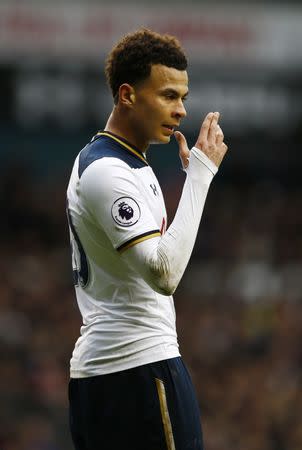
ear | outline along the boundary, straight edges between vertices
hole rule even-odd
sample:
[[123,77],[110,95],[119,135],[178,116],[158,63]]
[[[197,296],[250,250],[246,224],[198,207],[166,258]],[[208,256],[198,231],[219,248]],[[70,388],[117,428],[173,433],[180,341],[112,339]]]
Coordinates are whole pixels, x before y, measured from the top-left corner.
[[130,85],[126,83],[123,83],[119,88],[119,100],[123,105],[128,106],[132,106],[135,102],[136,101],[135,92],[134,88]]

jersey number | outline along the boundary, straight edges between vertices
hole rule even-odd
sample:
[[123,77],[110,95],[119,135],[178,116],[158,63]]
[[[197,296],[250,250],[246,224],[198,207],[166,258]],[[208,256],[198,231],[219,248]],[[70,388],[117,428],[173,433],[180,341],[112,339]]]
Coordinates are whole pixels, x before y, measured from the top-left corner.
[[83,287],[83,288],[87,286],[89,279],[89,268],[87,258],[85,252],[78,235],[74,226],[68,205],[66,210],[67,212],[68,223],[71,231],[71,244],[72,258],[73,274],[73,278],[75,286],[79,286]]

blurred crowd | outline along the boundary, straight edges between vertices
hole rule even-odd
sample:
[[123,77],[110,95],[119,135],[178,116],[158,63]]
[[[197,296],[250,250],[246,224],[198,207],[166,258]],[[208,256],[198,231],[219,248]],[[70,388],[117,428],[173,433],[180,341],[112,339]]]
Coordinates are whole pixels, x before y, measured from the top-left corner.
[[[181,352],[191,372],[200,404],[206,450],[302,450],[302,349],[302,214],[300,205],[301,193],[298,188],[286,189],[276,182],[263,181],[247,185],[215,184],[211,187],[192,259],[175,297],[178,330]],[[67,226],[65,216],[65,193],[67,180],[58,180],[47,185],[34,182],[21,167],[14,167],[2,175],[0,195],[2,215],[0,239],[2,256],[0,263],[2,278],[0,285],[0,347],[1,351],[0,374],[0,450],[72,450],[68,425],[67,392],[70,355],[79,332],[80,318],[73,290]],[[170,222],[177,204],[180,188],[179,183],[168,179],[164,187]]]

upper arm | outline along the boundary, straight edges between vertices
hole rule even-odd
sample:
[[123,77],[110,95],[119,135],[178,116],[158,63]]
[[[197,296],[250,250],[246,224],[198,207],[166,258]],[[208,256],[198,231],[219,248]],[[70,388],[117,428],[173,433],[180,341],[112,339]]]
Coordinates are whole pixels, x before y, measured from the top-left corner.
[[138,187],[137,179],[128,165],[114,158],[104,158],[103,160],[94,162],[85,171],[81,179],[80,193],[92,218],[105,232],[115,249],[121,254],[121,258],[154,290],[165,295],[171,295],[172,291],[168,284],[168,274],[167,261],[158,251],[161,240],[161,234],[152,213],[148,207],[147,203]]
[[80,181],[80,193],[92,219],[103,229],[110,240],[115,249],[121,252],[137,243],[154,236],[160,236],[158,226],[139,189],[137,181],[132,169],[125,163],[116,158],[104,158],[96,161],[87,168],[83,174]]
[[164,253],[160,251],[162,238],[156,237],[139,243],[126,251],[122,255],[123,260],[139,274],[149,286],[157,292],[164,295],[171,295],[175,291],[176,285],[173,284],[173,278],[171,275],[169,260],[166,258]]

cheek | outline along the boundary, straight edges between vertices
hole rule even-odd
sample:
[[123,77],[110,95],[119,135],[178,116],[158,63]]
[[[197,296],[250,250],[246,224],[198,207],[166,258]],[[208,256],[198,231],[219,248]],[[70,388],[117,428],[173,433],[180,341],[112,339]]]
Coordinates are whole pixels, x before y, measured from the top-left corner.
[[155,97],[152,97],[140,105],[136,112],[137,121],[142,129],[144,129],[147,134],[153,134],[157,132],[164,121],[164,118],[167,117],[167,113],[165,113],[167,107],[162,100]]
[[153,120],[155,114],[156,108],[154,104],[154,102],[150,101],[149,102],[145,102],[139,105],[139,106],[137,109],[136,114],[139,119],[144,119],[144,121],[147,117],[149,120]]
[[165,112],[167,108],[163,103],[164,102],[157,100],[153,100],[155,101],[151,103],[149,107],[149,114],[151,117],[152,122],[157,122],[162,123],[163,120],[165,116],[167,116],[167,114],[165,114]]

